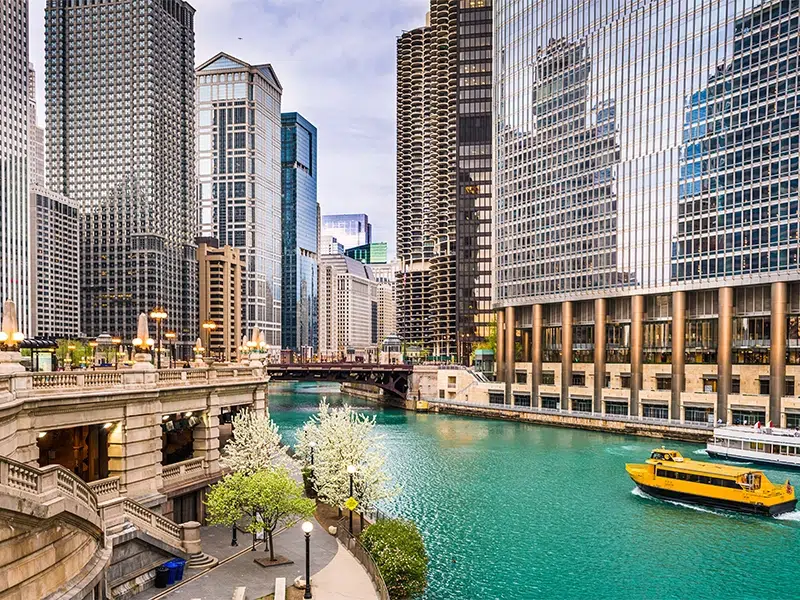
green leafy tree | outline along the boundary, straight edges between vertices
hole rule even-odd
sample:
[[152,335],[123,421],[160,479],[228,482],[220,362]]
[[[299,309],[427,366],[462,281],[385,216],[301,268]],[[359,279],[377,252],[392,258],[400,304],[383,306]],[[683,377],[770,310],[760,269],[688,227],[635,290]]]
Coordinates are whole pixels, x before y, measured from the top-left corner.
[[421,534],[413,522],[402,519],[386,519],[377,522],[367,528],[361,536],[361,541],[376,562],[392,599],[401,599],[418,597],[423,593],[427,585],[428,557]]
[[303,497],[303,486],[293,479],[285,469],[262,470],[248,475],[242,472],[233,473],[211,488],[206,501],[208,522],[229,526],[245,516],[251,518],[247,530],[254,535],[262,533],[266,534],[270,551],[270,560],[275,561],[273,539],[273,535],[278,527],[291,527],[301,519],[311,517],[315,509],[314,501]]

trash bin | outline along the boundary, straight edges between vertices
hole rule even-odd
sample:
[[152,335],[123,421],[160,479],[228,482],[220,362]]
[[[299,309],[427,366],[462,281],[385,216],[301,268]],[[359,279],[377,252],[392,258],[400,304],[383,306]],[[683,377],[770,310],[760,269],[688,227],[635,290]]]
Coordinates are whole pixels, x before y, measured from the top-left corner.
[[166,588],[169,583],[169,579],[170,569],[165,566],[160,566],[156,568],[155,579],[155,588]]
[[178,566],[174,561],[170,560],[163,565],[168,569],[168,585],[175,584],[178,570]]
[[174,558],[170,561],[176,564],[177,571],[175,580],[180,582],[183,578],[186,560],[179,558]]

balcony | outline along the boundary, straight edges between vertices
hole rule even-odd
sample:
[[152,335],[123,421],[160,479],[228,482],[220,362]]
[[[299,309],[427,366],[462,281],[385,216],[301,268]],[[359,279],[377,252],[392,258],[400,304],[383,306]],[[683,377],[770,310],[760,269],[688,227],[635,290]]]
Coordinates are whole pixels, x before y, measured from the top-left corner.
[[671,400],[671,390],[640,390],[639,397],[640,403],[646,403],[669,404]]
[[162,480],[165,488],[176,487],[190,481],[197,479],[204,479],[208,474],[208,468],[205,458],[199,457],[164,466],[162,468]]

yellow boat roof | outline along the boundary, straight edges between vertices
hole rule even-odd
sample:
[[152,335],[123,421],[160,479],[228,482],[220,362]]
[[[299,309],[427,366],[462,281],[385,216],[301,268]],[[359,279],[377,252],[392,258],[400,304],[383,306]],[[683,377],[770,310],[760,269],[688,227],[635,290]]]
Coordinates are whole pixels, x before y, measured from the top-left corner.
[[[653,450],[648,461],[657,462],[662,466],[685,472],[691,472],[730,477],[736,478],[749,473],[763,473],[759,470],[750,468],[732,466],[724,464],[698,461],[688,458],[683,457],[680,452],[661,447]],[[672,460],[651,457],[655,454],[661,454],[667,457],[672,457]]]

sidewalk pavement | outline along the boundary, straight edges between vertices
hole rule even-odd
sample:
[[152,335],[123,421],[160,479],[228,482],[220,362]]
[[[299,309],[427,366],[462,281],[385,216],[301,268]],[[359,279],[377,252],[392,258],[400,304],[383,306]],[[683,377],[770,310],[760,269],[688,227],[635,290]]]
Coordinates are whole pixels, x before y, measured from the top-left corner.
[[[292,560],[293,564],[265,568],[254,563],[253,559],[268,557],[261,542],[255,552],[251,551],[251,535],[239,532],[238,537],[239,547],[230,547],[231,530],[224,527],[202,527],[201,534],[203,551],[219,559],[221,564],[198,575],[192,570],[186,569],[183,583],[164,589],[151,588],[135,596],[131,600],[150,600],[162,597],[166,600],[224,600],[231,597],[236,586],[246,586],[247,598],[253,600],[274,593],[275,578],[284,577],[290,586],[297,576],[305,577],[305,540],[300,523],[274,537],[275,552]],[[311,537],[311,568],[312,590],[315,600],[377,600],[377,594],[368,575],[359,562],[332,536],[315,521]]]

